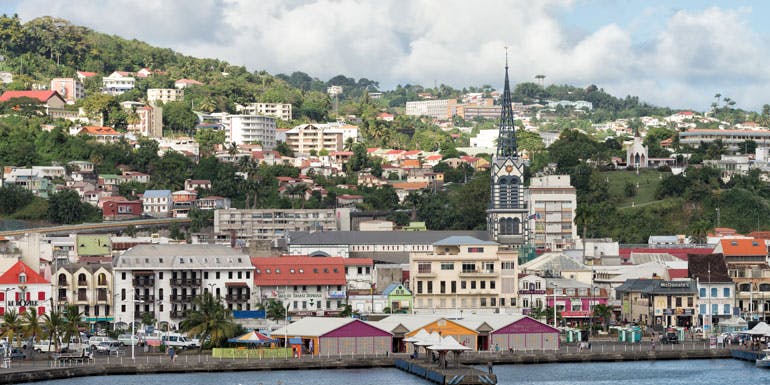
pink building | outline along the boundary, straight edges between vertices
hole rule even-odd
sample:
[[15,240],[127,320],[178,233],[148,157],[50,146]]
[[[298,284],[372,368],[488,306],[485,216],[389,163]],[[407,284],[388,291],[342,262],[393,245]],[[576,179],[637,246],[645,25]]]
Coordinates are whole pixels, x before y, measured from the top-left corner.
[[79,80],[74,78],[55,78],[51,80],[50,86],[50,90],[57,91],[68,104],[74,104],[76,101],[85,97],[85,91],[83,83]]
[[608,301],[608,293],[606,289],[585,284],[574,280],[555,278],[547,280],[547,287],[546,300],[547,306],[553,308],[555,298],[557,310],[561,313],[563,325],[576,327],[581,326],[588,326],[593,320],[593,310],[596,305],[607,305]]

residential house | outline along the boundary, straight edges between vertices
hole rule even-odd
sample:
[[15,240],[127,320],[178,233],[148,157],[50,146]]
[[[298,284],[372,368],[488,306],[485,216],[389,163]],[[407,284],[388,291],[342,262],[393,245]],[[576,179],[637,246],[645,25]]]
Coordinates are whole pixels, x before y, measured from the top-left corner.
[[109,127],[91,126],[85,126],[79,131],[78,135],[87,135],[93,137],[97,142],[104,143],[111,143],[119,141],[123,135],[118,132],[113,128]]
[[55,78],[51,80],[50,86],[50,90],[56,91],[64,99],[67,104],[74,104],[76,101],[85,97],[85,89],[82,82],[80,80],[72,78]]
[[594,307],[598,305],[608,305],[608,293],[606,289],[584,283],[573,279],[563,278],[547,278],[547,290],[546,297],[547,307],[555,308],[562,314],[562,321],[566,326],[577,327],[590,327],[593,321]]
[[334,209],[229,209],[227,210],[215,210],[214,215],[214,232],[219,234],[235,232],[239,238],[251,243],[270,242],[286,237],[289,231],[334,231],[338,229],[338,219]]
[[207,196],[197,200],[196,205],[199,209],[204,210],[230,209],[231,203],[230,198],[223,197],[217,196]]
[[383,291],[382,294],[387,297],[387,305],[390,314],[397,313],[405,313],[410,311],[413,307],[413,297],[411,291],[402,284],[397,282],[393,282],[386,287]]
[[195,191],[181,190],[172,193],[172,200],[173,204],[172,209],[172,216],[175,218],[186,218],[193,207],[195,207],[195,203],[197,198],[197,194]]
[[546,306],[547,280],[544,278],[534,274],[523,274],[519,277],[518,296],[523,314],[530,315],[533,309],[544,309]]
[[154,217],[164,218],[170,216],[173,204],[172,195],[171,190],[146,190],[142,196],[142,201],[144,214]]
[[85,82],[86,80],[87,79],[98,75],[98,74],[94,72],[82,71],[76,71],[76,76],[80,82]]
[[114,220],[133,219],[141,217],[143,213],[142,201],[137,200],[135,201],[128,201],[125,197],[117,196],[113,196],[105,198],[101,202],[102,215],[104,220]]
[[113,96],[120,95],[134,88],[135,86],[135,79],[130,72],[120,71],[116,71],[108,76],[102,78],[102,92]]
[[288,103],[258,103],[250,103],[245,106],[236,106],[236,110],[247,115],[256,115],[271,116],[286,121],[292,121],[292,104]]
[[211,189],[212,185],[210,180],[192,179],[186,179],[184,183],[184,190],[191,191],[197,191],[198,189],[207,190]]
[[151,88],[147,90],[147,102],[151,104],[155,104],[155,102],[167,103],[171,102],[182,101],[184,98],[184,90],[179,88],[173,88],[169,89],[165,88]]
[[127,131],[134,134],[153,138],[161,138],[163,131],[163,107],[152,105],[153,104],[145,105],[142,103],[122,103],[123,107],[133,111],[137,116],[137,120],[127,126]]
[[337,203],[338,207],[354,207],[359,204],[363,204],[365,198],[361,195],[344,194],[337,196]]
[[371,294],[375,288],[374,283],[374,275],[373,260],[370,258],[345,258],[343,261],[345,268],[345,275],[348,291],[364,291]]
[[729,238],[720,240],[712,253],[717,254],[722,254],[727,265],[728,273],[736,285],[735,306],[740,307],[740,313],[747,318],[754,320],[763,320],[770,316],[770,268],[767,261],[767,247],[762,239],[749,239]]
[[188,79],[182,78],[184,79],[180,79],[175,82],[175,88],[180,89],[182,89],[193,86],[201,85],[204,84],[200,82],[192,79]]
[[535,177],[531,178],[529,190],[530,223],[528,227],[532,230],[530,235],[535,247],[540,249],[561,250],[574,248],[577,237],[577,229],[574,223],[575,213],[577,206],[576,189],[570,185],[570,175],[547,175],[549,176]]

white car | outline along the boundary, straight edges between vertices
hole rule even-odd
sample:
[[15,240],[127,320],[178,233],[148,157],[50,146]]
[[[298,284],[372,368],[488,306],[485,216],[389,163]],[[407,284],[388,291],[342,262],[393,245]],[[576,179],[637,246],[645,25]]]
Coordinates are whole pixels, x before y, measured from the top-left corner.
[[120,335],[119,335],[117,340],[121,345],[128,346],[135,345],[139,344],[140,340],[137,336],[133,336],[130,334],[122,334]]

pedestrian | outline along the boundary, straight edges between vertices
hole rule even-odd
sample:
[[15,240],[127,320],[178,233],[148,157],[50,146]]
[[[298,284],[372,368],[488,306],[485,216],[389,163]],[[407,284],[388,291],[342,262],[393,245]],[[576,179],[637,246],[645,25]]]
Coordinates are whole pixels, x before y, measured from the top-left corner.
[[651,350],[654,351],[655,349],[655,339],[653,338],[651,338]]
[[487,365],[488,373],[489,374],[493,374],[493,365],[491,361],[488,361]]
[[170,347],[168,350],[168,354],[172,363],[175,362],[175,351],[173,347]]

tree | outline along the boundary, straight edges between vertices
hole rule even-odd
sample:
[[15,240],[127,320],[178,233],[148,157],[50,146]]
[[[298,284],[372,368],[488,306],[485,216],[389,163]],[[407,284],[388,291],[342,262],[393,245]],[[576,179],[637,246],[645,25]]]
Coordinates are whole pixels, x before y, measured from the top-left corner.
[[147,326],[154,326],[157,321],[154,316],[154,313],[148,312],[146,312],[142,314],[141,324]]
[[286,309],[282,301],[274,299],[270,299],[267,304],[266,308],[266,317],[271,320],[276,321],[283,320],[286,316]]
[[194,129],[198,122],[198,117],[192,110],[190,104],[183,102],[168,102],[163,107],[163,125],[171,130],[177,132],[183,132],[193,136]]
[[613,313],[612,307],[604,304],[598,304],[593,307],[593,317],[599,319],[604,330],[606,331]]
[[42,333],[42,328],[41,319],[37,313],[36,309],[28,308],[26,312],[22,316],[23,330],[24,336],[32,338],[34,342],[38,342]]
[[66,190],[61,192],[53,194],[49,199],[48,212],[48,217],[51,222],[62,224],[67,224],[80,223],[86,220],[92,220],[97,218],[97,209],[86,203],[81,202],[77,193],[73,190]]
[[[4,313],[3,318],[3,326],[1,337],[5,338],[9,341],[9,345],[11,344],[15,336],[20,336],[23,330],[23,320],[15,309],[9,309]],[[19,337],[17,342],[19,347],[21,346],[21,339]]]
[[80,328],[84,326],[83,317],[83,313],[79,311],[79,307],[76,305],[68,305],[65,310],[63,316],[66,321],[64,331],[64,338],[67,342],[67,346],[68,346],[73,337],[79,337],[80,333]]
[[67,322],[61,311],[53,309],[48,313],[42,316],[43,326],[47,333],[49,343],[49,347],[53,343],[56,351],[59,351],[61,337],[65,330]]
[[311,91],[305,94],[300,109],[301,114],[314,121],[321,121],[325,120],[331,104],[329,97],[324,93],[315,91]]
[[[224,305],[219,298],[215,298],[211,292],[207,291],[194,298],[193,303],[193,310],[190,311],[187,316],[180,324],[180,328],[191,335],[198,335],[202,342],[209,338],[213,346],[219,346],[228,338],[233,336],[236,330],[236,326],[231,313]],[[202,343],[200,348],[201,352],[203,347]]]

